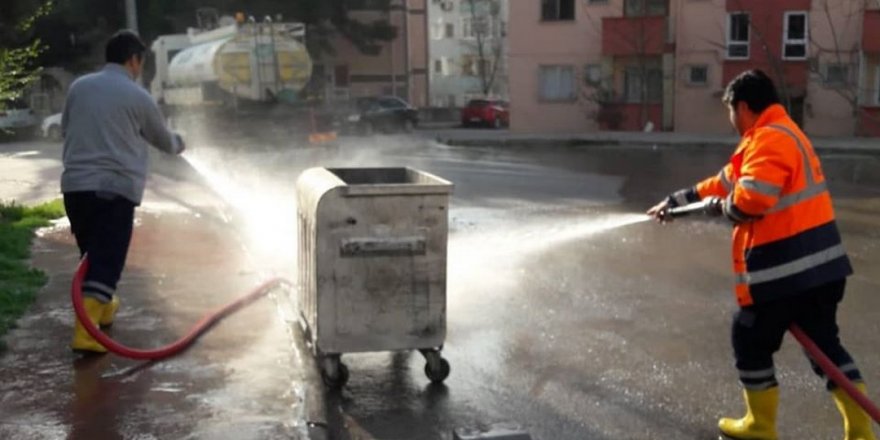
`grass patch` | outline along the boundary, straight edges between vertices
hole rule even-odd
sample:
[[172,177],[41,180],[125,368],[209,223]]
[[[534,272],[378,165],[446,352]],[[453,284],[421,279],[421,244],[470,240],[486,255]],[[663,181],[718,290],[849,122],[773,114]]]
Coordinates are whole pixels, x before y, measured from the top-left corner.
[[[6,203],[0,202],[0,338],[13,326],[15,322],[33,302],[37,292],[47,281],[46,275],[41,271],[31,268],[26,261],[30,256],[30,247],[37,228],[48,226],[52,220],[65,216],[61,199],[35,206],[23,206],[14,202]],[[5,346],[0,339],[0,352],[4,351]]]

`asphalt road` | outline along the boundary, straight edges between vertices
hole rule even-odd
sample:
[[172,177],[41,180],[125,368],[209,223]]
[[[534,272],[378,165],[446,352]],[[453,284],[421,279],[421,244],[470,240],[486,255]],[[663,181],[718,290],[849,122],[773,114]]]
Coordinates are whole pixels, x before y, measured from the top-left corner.
[[[716,173],[732,151],[699,149],[602,147],[537,149],[448,147],[421,135],[379,136],[367,139],[345,138],[333,145],[303,146],[283,128],[221,131],[188,129],[188,161],[156,159],[155,179],[194,179],[190,163],[203,172],[198,183],[208,185],[232,206],[227,212],[241,228],[247,258],[264,271],[295,278],[297,241],[295,181],[300,172],[312,166],[410,166],[434,173],[456,184],[451,206],[448,265],[448,333],[444,354],[453,367],[446,384],[432,387],[423,372],[424,361],[418,353],[380,353],[344,355],[352,377],[341,391],[323,390],[332,439],[449,439],[452,429],[518,425],[540,440],[715,439],[717,417],[741,414],[742,405],[729,343],[729,320],[736,307],[730,283],[729,226],[719,221],[688,219],[665,226],[641,221],[644,210],[669,192]],[[880,281],[880,161],[876,156],[828,155],[823,157],[845,242],[856,269],[840,311],[843,341],[857,359],[870,386],[880,383],[880,352],[876,351],[880,322],[875,318],[880,302],[875,293]],[[783,392],[779,421],[782,438],[821,439],[841,437],[841,423],[822,382],[814,376],[794,340],[788,339],[776,360]],[[200,206],[186,194],[153,185],[165,198]],[[22,174],[16,184],[46,176]],[[276,355],[270,345],[260,344],[267,358]]]
[[[448,336],[444,354],[452,366],[452,375],[443,386],[430,386],[423,373],[424,360],[416,353],[344,355],[352,379],[341,392],[326,392],[331,427],[336,438],[443,439],[455,428],[486,428],[496,424],[518,425],[540,439],[714,439],[718,416],[740,415],[742,404],[729,345],[729,319],[736,306],[730,286],[729,226],[717,221],[687,220],[664,227],[640,220],[639,214],[667,193],[717,172],[731,151],[609,147],[533,149],[452,148],[416,135],[345,139],[334,145],[303,148],[280,137],[261,141],[203,140],[191,155],[219,181],[230,180],[250,213],[283,212],[282,218],[251,214],[256,243],[264,243],[263,258],[279,272],[294,271],[294,184],[297,174],[310,166],[409,166],[432,172],[456,183],[451,212],[448,266]],[[878,208],[880,160],[871,156],[827,155],[824,159],[845,240],[857,272],[850,280],[847,297],[840,311],[843,339],[860,363],[869,383],[878,383],[880,356],[875,348],[880,324],[873,317],[878,307]],[[788,341],[777,359],[783,390],[779,429],[784,438],[824,439],[840,436],[841,424],[821,381],[814,377],[794,341]]]

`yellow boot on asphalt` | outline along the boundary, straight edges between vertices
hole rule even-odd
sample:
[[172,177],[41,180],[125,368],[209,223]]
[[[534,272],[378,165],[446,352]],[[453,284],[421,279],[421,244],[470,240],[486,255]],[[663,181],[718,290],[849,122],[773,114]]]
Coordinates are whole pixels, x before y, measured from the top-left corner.
[[[844,420],[844,429],[845,435],[844,440],[876,440],[872,428],[872,421],[864,410],[841,388],[837,388],[832,391],[833,398]],[[858,381],[855,385],[863,394],[867,394],[865,384]]]
[[99,321],[100,327],[108,327],[112,326],[115,316],[120,304],[118,297],[119,296],[113,295],[110,303],[104,304],[104,310]]
[[[84,326],[80,323],[79,319],[76,319],[73,338],[71,345],[72,350],[80,352],[106,353],[107,349],[101,345],[89,335]],[[97,326],[105,311],[106,305],[93,298],[83,298],[83,304],[86,312],[91,322]]]
[[773,387],[765,390],[744,390],[744,395],[746,406],[746,415],[740,419],[723,418],[719,420],[719,428],[722,434],[730,439],[741,440],[778,440],[776,425],[777,410],[779,399],[779,387]]

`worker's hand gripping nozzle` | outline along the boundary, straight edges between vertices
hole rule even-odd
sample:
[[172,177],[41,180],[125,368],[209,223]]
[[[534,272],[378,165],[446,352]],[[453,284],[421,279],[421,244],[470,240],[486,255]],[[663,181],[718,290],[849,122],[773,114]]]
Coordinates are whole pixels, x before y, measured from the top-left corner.
[[701,213],[712,217],[716,217],[723,214],[723,206],[724,202],[721,198],[714,196],[710,196],[698,202],[692,203],[687,205],[675,207],[669,207],[660,211],[660,219],[663,221],[670,221],[676,218],[688,216]]

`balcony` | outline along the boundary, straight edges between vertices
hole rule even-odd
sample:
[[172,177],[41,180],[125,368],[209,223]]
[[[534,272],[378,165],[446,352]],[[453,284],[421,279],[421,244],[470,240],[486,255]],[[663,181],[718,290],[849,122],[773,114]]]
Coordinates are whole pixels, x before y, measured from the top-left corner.
[[640,17],[607,17],[602,20],[602,53],[606,56],[635,56],[658,55],[672,51],[672,45],[667,44],[667,16],[642,16]]

